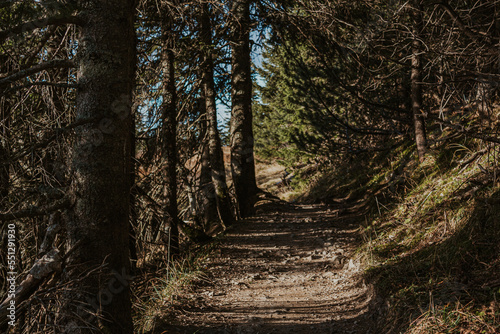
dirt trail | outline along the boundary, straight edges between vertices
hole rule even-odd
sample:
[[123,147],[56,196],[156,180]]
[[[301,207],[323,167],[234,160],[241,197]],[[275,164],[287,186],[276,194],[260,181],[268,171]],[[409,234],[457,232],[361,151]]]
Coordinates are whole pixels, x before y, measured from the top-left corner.
[[168,329],[168,333],[360,333],[371,333],[369,308],[373,295],[371,286],[367,286],[360,277],[360,269],[353,257],[356,235],[355,216],[341,215],[335,207],[316,205],[291,205],[274,203],[260,208],[261,214],[237,224],[224,239],[219,252],[210,259],[208,265],[208,279],[189,295],[185,296],[186,300]]

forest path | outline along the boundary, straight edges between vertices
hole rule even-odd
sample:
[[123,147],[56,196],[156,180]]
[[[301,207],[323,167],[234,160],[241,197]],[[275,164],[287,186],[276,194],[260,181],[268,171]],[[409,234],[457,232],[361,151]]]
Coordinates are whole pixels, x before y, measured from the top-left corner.
[[217,251],[209,259],[206,279],[183,298],[182,305],[177,309],[175,318],[166,329],[168,333],[263,333],[370,333],[370,303],[373,298],[372,287],[366,285],[360,276],[360,268],[352,256],[356,243],[359,218],[352,214],[339,215],[339,208],[322,205],[291,205],[280,202],[271,202],[260,207],[256,216],[237,223],[227,234]]

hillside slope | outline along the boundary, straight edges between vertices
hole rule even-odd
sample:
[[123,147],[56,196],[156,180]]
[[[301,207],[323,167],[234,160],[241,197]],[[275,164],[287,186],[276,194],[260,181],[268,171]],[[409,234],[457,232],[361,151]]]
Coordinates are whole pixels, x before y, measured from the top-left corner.
[[340,203],[364,216],[359,230],[363,237],[363,243],[357,254],[364,259],[365,277],[375,285],[378,296],[383,300],[378,325],[380,333],[499,333],[500,329],[500,192],[498,176],[498,148],[462,137],[449,140],[443,135],[444,140],[438,140],[424,162],[418,163],[414,145],[403,145],[393,152],[373,154],[333,167],[324,168],[309,179],[300,200],[309,202]]

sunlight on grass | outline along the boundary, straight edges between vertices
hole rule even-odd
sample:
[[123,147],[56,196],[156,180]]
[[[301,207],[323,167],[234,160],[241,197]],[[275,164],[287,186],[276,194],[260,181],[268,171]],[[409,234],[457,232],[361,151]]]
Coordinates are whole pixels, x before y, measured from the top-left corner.
[[134,315],[134,323],[136,327],[135,333],[151,333],[155,328],[163,326],[162,324],[167,323],[174,306],[182,302],[180,296],[184,295],[192,286],[204,279],[204,265],[213,246],[209,246],[204,249],[173,264],[157,270],[156,272],[147,274],[140,279],[135,290]]
[[418,162],[414,145],[402,146],[387,154],[379,154],[359,163],[357,168],[347,170],[340,165],[331,170],[322,171],[307,187],[303,199],[315,201],[332,198],[342,203],[359,202],[360,232],[363,242],[358,251],[358,255],[365,259],[366,277],[375,283],[378,292],[386,301],[385,314],[379,325],[381,332],[415,333],[500,333],[497,302],[500,298],[500,246],[500,189],[496,168],[496,153],[486,154],[475,154],[484,147],[480,142],[465,138],[458,143],[444,143],[430,151],[422,163]]

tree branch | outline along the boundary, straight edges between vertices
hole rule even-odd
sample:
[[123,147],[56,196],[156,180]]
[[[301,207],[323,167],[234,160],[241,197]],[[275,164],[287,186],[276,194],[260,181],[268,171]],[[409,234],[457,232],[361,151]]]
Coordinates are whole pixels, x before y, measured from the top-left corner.
[[70,24],[83,25],[84,23],[83,19],[78,16],[69,16],[65,15],[63,16],[58,16],[38,19],[28,22],[23,23],[4,31],[0,31],[0,42],[4,41],[8,38],[13,36],[24,32],[31,31],[51,25],[61,25]]
[[455,130],[459,132],[467,135],[474,138],[483,140],[489,142],[500,144],[500,139],[496,137],[492,137],[482,133],[479,133],[468,130],[463,126],[458,124],[454,124],[448,121],[445,121],[437,117],[427,115],[426,118],[433,120],[447,127]]
[[26,278],[19,285],[14,294],[5,299],[0,305],[0,325],[4,325],[8,320],[7,316],[8,312],[8,308],[12,300],[12,302],[16,305],[29,297],[38,287],[43,281],[53,273],[61,270],[62,260],[58,249],[54,249],[45,255],[40,259],[38,259],[30,270]]
[[[470,38],[475,41],[479,40],[490,39],[490,38],[487,34],[475,31],[468,27],[455,10],[449,5],[447,0],[445,0],[437,4],[443,8],[453,21],[457,23],[458,27]],[[493,49],[496,53],[498,51],[493,45],[488,44],[486,45],[489,49]]]
[[8,221],[16,219],[31,217],[46,215],[54,211],[61,210],[69,207],[71,203],[69,198],[65,197],[61,199],[50,204],[45,206],[41,206],[37,207],[33,206],[26,209],[11,213],[4,213],[0,214],[0,221]]
[[38,149],[42,149],[47,147],[51,143],[58,138],[58,135],[65,133],[79,126],[97,122],[101,120],[102,116],[97,118],[83,119],[72,123],[68,125],[63,127],[50,129],[50,131],[53,131],[54,133],[44,140],[40,142],[34,144],[26,148],[21,150],[21,152],[17,153],[13,156],[9,157],[0,163],[0,167],[7,166]]
[[22,85],[18,85],[11,88],[6,91],[8,92],[17,91],[17,90],[34,86],[49,86],[63,88],[79,88],[78,84],[62,83],[58,83],[43,81],[39,81],[37,82],[30,82]]
[[71,60],[51,60],[31,67],[6,76],[0,79],[0,88],[9,84],[13,82],[48,69],[55,68],[73,68],[77,65]]

